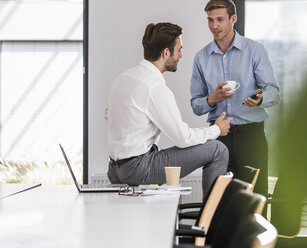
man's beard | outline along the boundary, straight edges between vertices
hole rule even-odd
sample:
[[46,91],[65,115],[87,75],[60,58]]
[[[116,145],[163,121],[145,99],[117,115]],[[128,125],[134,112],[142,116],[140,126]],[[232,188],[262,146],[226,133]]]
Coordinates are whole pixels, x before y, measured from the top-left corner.
[[177,65],[178,61],[176,62],[172,56],[170,57],[169,58],[166,62],[165,65],[166,72],[167,71],[175,72],[177,69]]

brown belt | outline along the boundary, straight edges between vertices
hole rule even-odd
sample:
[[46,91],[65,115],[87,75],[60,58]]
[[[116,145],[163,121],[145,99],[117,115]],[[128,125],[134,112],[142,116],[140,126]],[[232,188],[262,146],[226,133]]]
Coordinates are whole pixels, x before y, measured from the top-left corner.
[[[264,121],[260,122],[258,122],[246,124],[240,125],[231,125],[229,131],[229,133],[241,132],[251,130],[264,129]],[[210,125],[211,127],[214,123],[215,125],[215,121],[210,121]]]

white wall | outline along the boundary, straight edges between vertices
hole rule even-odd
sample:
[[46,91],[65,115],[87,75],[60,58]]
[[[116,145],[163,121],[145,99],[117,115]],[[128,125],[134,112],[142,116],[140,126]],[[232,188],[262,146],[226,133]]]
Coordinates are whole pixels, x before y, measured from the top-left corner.
[[[176,73],[164,73],[168,85],[173,91],[182,114],[182,118],[193,127],[204,125],[207,117],[198,117],[194,115],[190,106],[190,95],[189,90],[193,59],[196,52],[212,40],[211,34],[207,26],[206,15],[203,10],[207,1],[201,0],[155,0],[151,1],[137,0],[115,0],[111,1],[101,0],[90,0],[89,3],[89,179],[95,174],[106,173],[107,169],[108,161],[106,137],[106,125],[104,117],[104,110],[107,104],[108,92],[111,84],[115,77],[124,70],[137,64],[142,58],[143,51],[141,42],[144,31],[148,23],[153,22],[172,22],[184,27],[183,44],[183,57],[179,63],[178,69]],[[173,145],[163,136],[160,143],[160,147],[167,147]]]

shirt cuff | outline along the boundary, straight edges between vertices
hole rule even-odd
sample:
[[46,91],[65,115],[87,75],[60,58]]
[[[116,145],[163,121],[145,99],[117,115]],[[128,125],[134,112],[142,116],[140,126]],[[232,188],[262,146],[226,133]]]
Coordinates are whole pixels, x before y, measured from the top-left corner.
[[215,124],[207,128],[209,129],[208,132],[208,138],[209,140],[213,140],[219,137],[220,135],[220,131],[219,127]]
[[206,109],[208,109],[210,111],[216,108],[217,107],[217,103],[212,107],[209,105],[208,100],[208,95],[205,99],[205,105]]
[[263,96],[260,101],[257,105],[257,106],[261,106],[263,102]]

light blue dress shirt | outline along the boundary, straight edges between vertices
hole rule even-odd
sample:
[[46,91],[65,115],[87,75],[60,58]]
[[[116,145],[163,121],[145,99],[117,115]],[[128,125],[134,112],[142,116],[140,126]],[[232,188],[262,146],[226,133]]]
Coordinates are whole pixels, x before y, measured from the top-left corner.
[[[265,108],[270,107],[278,103],[279,99],[279,86],[275,78],[271,64],[269,60],[268,55],[263,45],[257,42],[242,36],[236,32],[233,43],[225,54],[219,48],[214,40],[197,53],[194,60],[190,89],[191,93],[191,103],[193,111],[196,115],[203,115],[209,112],[208,118],[208,122],[216,120],[222,112],[226,112],[227,116],[232,118],[231,125],[240,125],[255,122],[261,122],[267,118],[268,114]],[[234,80],[240,83],[240,87],[232,98],[218,103],[213,107],[208,106],[207,97],[213,93],[219,83],[230,80]],[[242,104],[247,97],[248,97],[258,88],[264,89],[263,98],[261,105],[253,107],[248,107]]]

